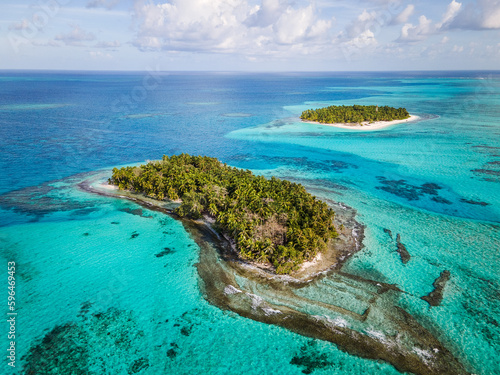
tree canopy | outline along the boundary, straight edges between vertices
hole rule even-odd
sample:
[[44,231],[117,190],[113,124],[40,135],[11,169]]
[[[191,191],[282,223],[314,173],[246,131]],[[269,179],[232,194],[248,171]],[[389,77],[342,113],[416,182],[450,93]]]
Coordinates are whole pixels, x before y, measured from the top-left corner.
[[382,106],[380,107],[372,105],[367,106],[359,105],[354,105],[352,106],[331,106],[323,108],[306,110],[301,114],[300,118],[303,120],[325,123],[357,123],[366,122],[387,121],[407,119],[411,116],[405,108],[397,108],[386,106]]
[[302,185],[279,179],[253,175],[251,171],[238,169],[222,163],[214,157],[182,155],[163,156],[162,160],[149,162],[137,167],[114,168],[110,183],[117,185],[121,189],[139,192],[159,200],[182,200],[181,205],[175,210],[178,215],[196,219],[206,215],[215,219],[215,228],[233,239],[240,258],[266,263],[271,263],[278,274],[287,274],[296,269],[305,261],[311,260],[320,252],[325,250],[330,239],[338,236],[333,223],[334,213],[325,203],[308,193]]

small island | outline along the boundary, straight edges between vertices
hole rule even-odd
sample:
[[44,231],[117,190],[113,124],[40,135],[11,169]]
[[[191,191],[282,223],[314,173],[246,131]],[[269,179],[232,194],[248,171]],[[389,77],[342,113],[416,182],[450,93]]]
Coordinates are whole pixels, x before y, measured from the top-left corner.
[[304,262],[311,261],[320,253],[326,250],[331,239],[338,235],[333,223],[334,212],[329,206],[307,192],[304,186],[284,180],[253,175],[251,171],[234,168],[224,164],[214,157],[182,155],[163,156],[162,160],[135,167],[114,168],[109,182],[123,190],[131,190],[159,200],[179,201],[180,205],[174,210],[179,216],[194,219],[204,218],[211,223],[213,228],[228,238],[233,245],[234,250],[241,259],[268,265],[278,274],[287,274],[298,269]]
[[405,108],[396,108],[387,106],[363,105],[359,105],[343,106],[329,106],[324,108],[304,110],[300,117],[303,121],[345,128],[357,129],[362,128],[365,130],[368,128],[377,129],[398,123],[415,120],[419,117],[410,115]]
[[[336,215],[327,205],[306,192],[302,185],[274,178],[269,179],[254,175],[249,171],[230,167],[214,158],[182,154],[177,156],[164,157],[159,161],[150,161],[143,165],[114,169],[110,179],[108,170],[85,179],[78,184],[82,190],[104,196],[130,200],[150,210],[172,215],[182,223],[199,247],[199,259],[195,265],[200,279],[200,288],[207,301],[220,308],[263,323],[277,325],[305,336],[334,343],[339,349],[361,357],[388,362],[401,372],[421,375],[436,374],[466,374],[464,367],[451,352],[409,313],[395,302],[404,291],[394,284],[369,279],[341,270],[345,260],[361,249],[364,227],[354,220],[355,211],[343,205],[335,206]],[[160,259],[172,250],[164,247],[153,251],[150,255]],[[303,293],[307,289],[314,293]]]

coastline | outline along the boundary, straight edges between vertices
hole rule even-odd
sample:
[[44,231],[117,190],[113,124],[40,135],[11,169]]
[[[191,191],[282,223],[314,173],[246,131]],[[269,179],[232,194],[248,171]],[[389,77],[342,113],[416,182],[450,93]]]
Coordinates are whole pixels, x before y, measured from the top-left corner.
[[302,120],[302,122],[311,124],[322,125],[340,128],[345,129],[357,130],[368,131],[378,130],[394,125],[404,123],[417,121],[421,118],[415,115],[411,115],[408,119],[388,121],[380,121],[371,123],[367,122],[359,123],[323,123],[311,121],[306,121]]

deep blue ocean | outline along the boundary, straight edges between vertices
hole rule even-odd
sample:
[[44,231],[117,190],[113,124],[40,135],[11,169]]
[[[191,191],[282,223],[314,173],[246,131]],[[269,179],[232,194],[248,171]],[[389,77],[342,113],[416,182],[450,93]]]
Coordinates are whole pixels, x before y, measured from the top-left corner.
[[[200,290],[197,270],[198,246],[179,222],[158,212],[148,212],[131,202],[89,194],[78,189],[76,184],[98,170],[105,178],[113,167],[140,163],[179,153],[207,155],[267,177],[275,176],[301,183],[312,193],[328,201],[340,202],[357,210],[357,220],[365,226],[364,248],[343,266],[343,271],[378,281],[396,284],[405,292],[397,302],[438,338],[472,374],[500,374],[500,117],[500,72],[292,73],[274,74],[212,73],[113,73],[0,71],[0,212],[1,302],[4,321],[0,330],[0,350],[8,352],[8,262],[16,262],[16,368],[12,369],[4,355],[0,367],[0,374],[22,374],[24,366],[44,366],[47,374],[333,374],[399,374],[390,364],[359,358],[339,350],[334,344],[307,338],[278,327],[249,320],[208,304]],[[348,130],[303,123],[298,117],[303,110],[330,105],[370,104],[403,107],[421,119],[375,131]],[[443,270],[451,271],[441,305],[432,308],[420,298],[433,290],[433,282]],[[403,265],[384,228],[400,234],[412,260]],[[317,366],[297,365],[296,357],[307,358]],[[172,250],[166,257],[154,256],[165,246]]]

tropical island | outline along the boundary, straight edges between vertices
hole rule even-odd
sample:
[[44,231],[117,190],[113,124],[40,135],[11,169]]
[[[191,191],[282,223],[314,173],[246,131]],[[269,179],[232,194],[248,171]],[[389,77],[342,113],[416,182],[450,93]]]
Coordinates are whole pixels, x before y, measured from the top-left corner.
[[[306,192],[302,185],[274,178],[268,179],[254,175],[249,171],[230,167],[214,158],[182,154],[136,166],[114,169],[110,179],[108,170],[80,181],[79,187],[85,191],[111,197],[130,200],[150,210],[164,213],[180,220],[199,247],[197,269],[204,298],[214,306],[263,323],[277,325],[305,336],[335,343],[339,349],[358,356],[391,363],[397,370],[421,375],[436,374],[466,374],[464,367],[444,345],[414,317],[395,302],[404,291],[394,284],[345,272],[342,268],[344,261],[361,249],[364,227],[355,221],[355,211],[345,205],[332,203],[336,215],[327,205]],[[431,306],[437,306],[441,301],[445,281],[443,274],[434,283],[434,292],[429,293]],[[164,248],[152,253],[156,258],[166,256],[170,249]],[[140,208],[125,212],[151,219]],[[260,267],[266,260],[272,268]],[[315,263],[318,268],[310,267],[306,263]],[[314,262],[306,262],[318,254]],[[291,272],[302,264],[299,271]]]
[[338,235],[333,223],[334,211],[325,203],[308,193],[303,185],[284,180],[253,175],[251,171],[231,167],[215,158],[182,154],[171,156],[165,156],[159,161],[151,161],[146,164],[134,167],[114,168],[109,183],[117,186],[121,189],[134,191],[158,200],[180,201],[180,205],[173,211],[180,216],[195,219],[204,218],[212,222],[215,230],[228,237],[239,257],[243,259],[260,263],[269,263],[277,274],[288,274],[297,269],[305,262],[310,261],[327,248],[329,241]]
[[362,127],[379,128],[394,124],[411,120],[415,120],[419,117],[410,115],[405,108],[397,108],[386,106],[365,105],[337,106],[328,106],[328,107],[303,111],[300,117],[304,121],[339,127],[350,128]]

